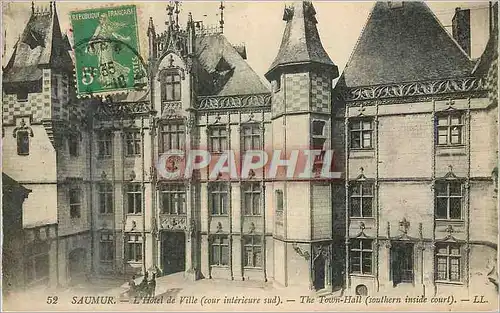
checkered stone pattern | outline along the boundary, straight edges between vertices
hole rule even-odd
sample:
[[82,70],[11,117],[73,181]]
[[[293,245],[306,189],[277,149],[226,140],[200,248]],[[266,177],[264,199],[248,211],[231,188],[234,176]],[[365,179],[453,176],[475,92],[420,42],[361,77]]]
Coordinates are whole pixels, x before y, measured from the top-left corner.
[[273,116],[277,116],[283,114],[284,112],[283,90],[284,89],[281,89],[281,90],[273,94],[272,103],[272,114]]
[[493,59],[486,77],[486,87],[488,91],[488,96],[490,104],[497,104],[498,100],[498,53],[495,53],[494,59]]
[[65,110],[65,114],[69,115],[70,119],[84,120],[82,119],[86,118],[86,110],[85,103],[83,102],[79,102],[75,103],[71,104],[73,105],[69,105],[65,106],[69,109]]
[[299,73],[297,74],[286,74],[285,82],[285,86],[281,86],[286,88],[286,113],[301,112],[305,112],[309,110],[309,101],[310,97],[309,90],[309,73]]
[[312,72],[311,75],[311,111],[319,113],[330,113],[331,109],[331,82],[327,76]]
[[39,122],[43,119],[51,118],[51,106],[50,95],[42,93],[33,93],[28,95],[28,101],[17,101],[17,95],[13,94],[4,95],[3,102],[3,124],[14,124],[16,117],[31,115],[33,124]]

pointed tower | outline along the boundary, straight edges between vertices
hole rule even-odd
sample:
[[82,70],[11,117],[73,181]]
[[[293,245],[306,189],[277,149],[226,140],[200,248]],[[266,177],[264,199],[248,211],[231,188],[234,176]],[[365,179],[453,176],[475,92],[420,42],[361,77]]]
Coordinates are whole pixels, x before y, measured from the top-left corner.
[[[48,286],[66,286],[70,280],[74,281],[78,275],[91,272],[93,265],[90,258],[92,249],[91,216],[89,205],[91,197],[91,184],[84,183],[90,180],[89,162],[92,149],[86,116],[88,105],[76,99],[73,66],[68,38],[62,35],[55,2],[50,2],[50,6],[39,8],[32,4],[31,15],[15,47],[11,58],[4,70],[2,83],[3,93],[3,126],[5,130],[2,149],[4,163],[2,170],[14,179],[21,182],[29,181],[30,197],[24,203],[23,227],[30,235],[31,240],[26,241],[26,251],[37,251],[41,264],[45,264],[42,271],[34,273],[26,272],[25,277],[47,277]],[[28,278],[26,285],[32,283]]]
[[[285,7],[283,18],[286,24],[279,52],[265,76],[271,82],[273,91],[272,112],[273,149],[283,151],[282,158],[288,158],[291,151],[312,149],[324,151],[330,149],[331,133],[331,98],[332,80],[338,76],[338,70],[322,46],[316,25],[315,9],[310,1],[302,1]],[[290,179],[282,180],[277,179],[271,186],[275,193],[274,212],[276,218],[274,253],[276,267],[275,278],[277,282],[286,286],[305,285],[317,290],[332,287],[331,255],[333,238],[332,223],[331,182],[312,179],[299,181]],[[315,159],[315,169],[321,169],[322,161],[321,156]],[[288,268],[288,264],[294,264],[293,267]]]

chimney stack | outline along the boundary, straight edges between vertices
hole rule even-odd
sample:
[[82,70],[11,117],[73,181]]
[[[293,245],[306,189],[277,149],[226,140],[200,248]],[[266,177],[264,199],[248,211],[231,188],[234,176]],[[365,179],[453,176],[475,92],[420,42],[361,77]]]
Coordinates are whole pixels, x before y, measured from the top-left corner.
[[466,9],[456,8],[455,10],[455,14],[452,20],[452,33],[453,37],[466,53],[470,56],[471,54],[471,31],[470,14],[470,10]]

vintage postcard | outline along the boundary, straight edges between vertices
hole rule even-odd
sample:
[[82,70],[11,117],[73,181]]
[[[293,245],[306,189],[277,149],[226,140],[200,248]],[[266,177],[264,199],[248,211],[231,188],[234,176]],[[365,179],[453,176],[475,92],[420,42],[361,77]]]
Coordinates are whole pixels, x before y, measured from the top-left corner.
[[29,2],[2,1],[2,310],[12,311],[498,311],[498,2],[196,1],[75,1]]

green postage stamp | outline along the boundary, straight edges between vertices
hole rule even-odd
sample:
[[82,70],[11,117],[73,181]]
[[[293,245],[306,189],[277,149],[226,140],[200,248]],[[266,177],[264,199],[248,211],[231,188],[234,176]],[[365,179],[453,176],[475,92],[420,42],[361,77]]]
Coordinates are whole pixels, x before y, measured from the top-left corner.
[[106,92],[112,92],[124,90],[139,89],[145,86],[145,70],[140,58],[139,49],[138,28],[136,8],[133,4],[128,6],[110,7],[71,12],[70,17],[73,31],[76,66],[77,92],[81,95],[87,95]]

